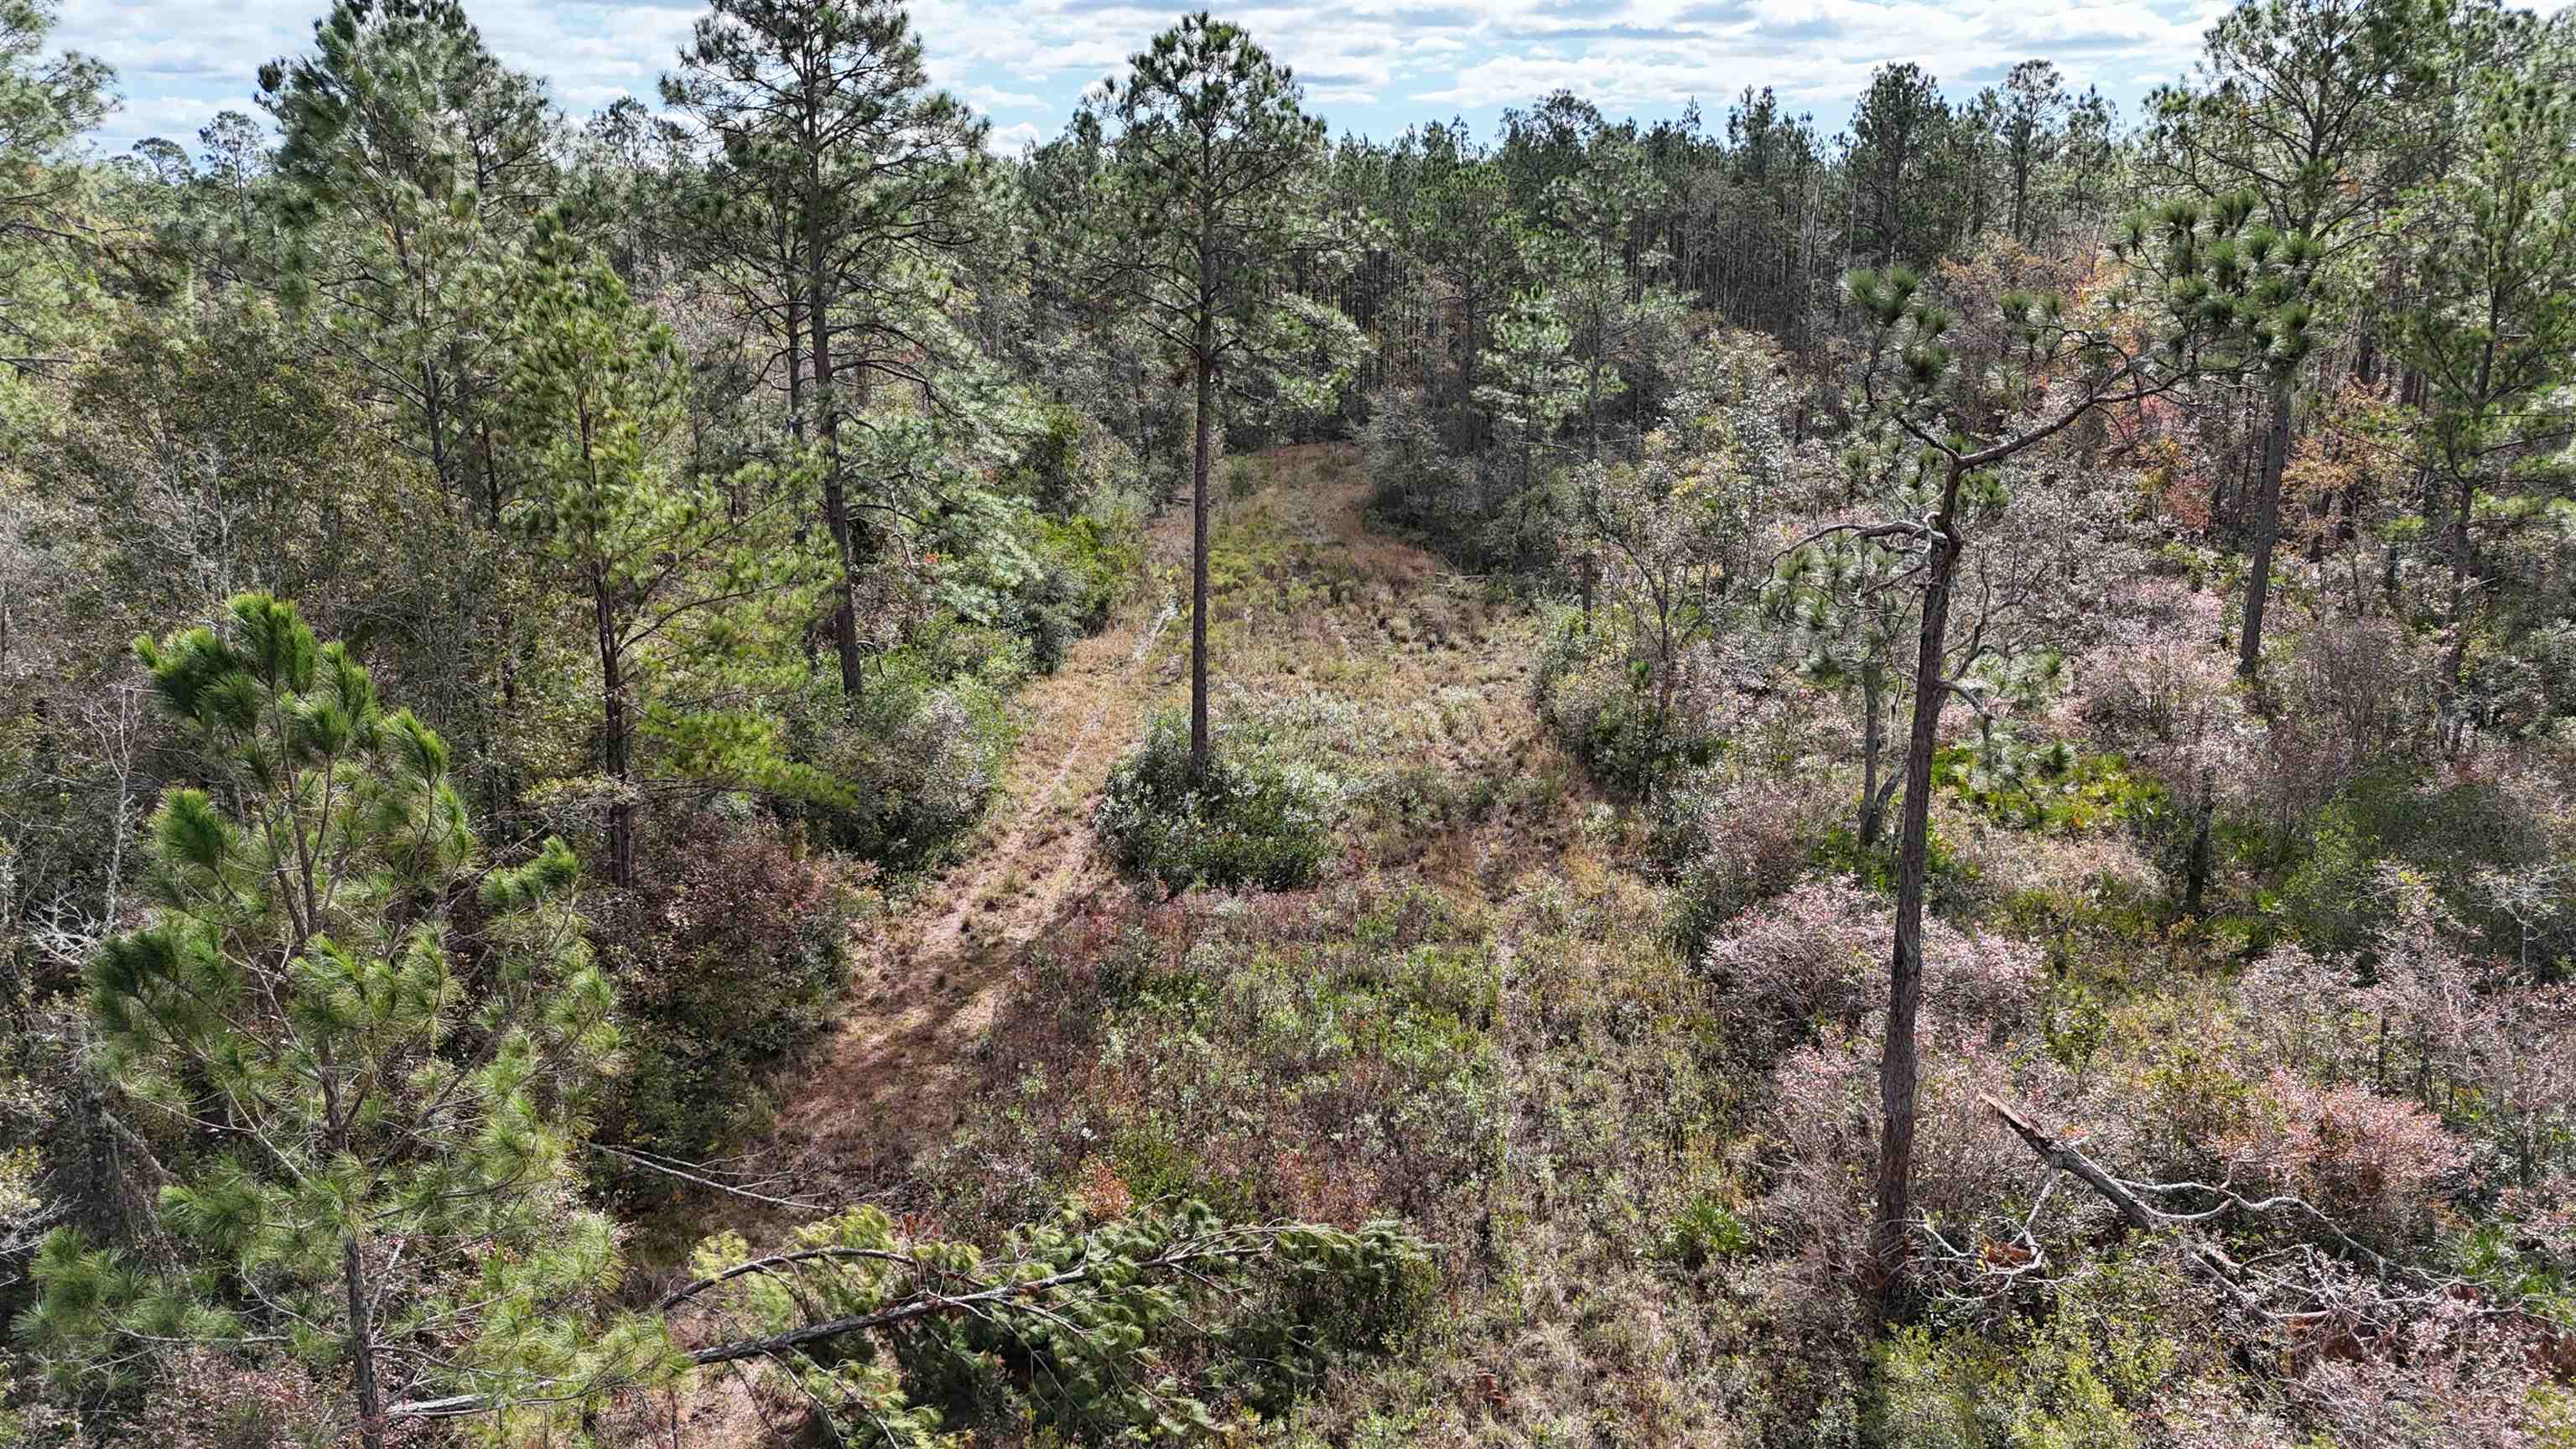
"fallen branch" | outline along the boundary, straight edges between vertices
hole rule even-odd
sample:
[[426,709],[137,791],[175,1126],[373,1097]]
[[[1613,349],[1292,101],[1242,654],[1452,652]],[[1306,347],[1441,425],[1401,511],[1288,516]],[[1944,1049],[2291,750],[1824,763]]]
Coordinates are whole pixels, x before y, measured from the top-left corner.
[[806,1212],[824,1211],[823,1204],[776,1197],[721,1182],[674,1165],[677,1159],[664,1159],[632,1149],[595,1142],[589,1144],[594,1150],[645,1170],[666,1175],[737,1197]]
[[[881,1329],[932,1316],[1008,1307],[1044,1313],[1044,1305],[1030,1301],[1050,1291],[1089,1282],[1114,1263],[1124,1273],[1162,1271],[1189,1273],[1198,1265],[1252,1258],[1268,1250],[1279,1234],[1275,1228],[1232,1231],[1179,1244],[1152,1258],[1123,1262],[1102,1259],[1034,1278],[1007,1278],[961,1293],[922,1287],[893,1304],[865,1313],[811,1323],[768,1336],[722,1342],[685,1351],[683,1356],[691,1366],[721,1365],[769,1357],[847,1335]],[[858,1258],[888,1262],[924,1272],[937,1271],[907,1254],[881,1249],[822,1247],[747,1262],[680,1288],[657,1302],[654,1311],[665,1312],[719,1284],[746,1275],[768,1273],[802,1261]],[[496,1411],[512,1400],[489,1394],[465,1394],[395,1403],[384,1412],[392,1419],[452,1418]],[[602,1393],[615,1386],[615,1380],[604,1380],[596,1389]]]
[[[2065,1172],[2092,1188],[2132,1227],[2144,1232],[2184,1234],[2185,1262],[2251,1315],[2294,1327],[2354,1312],[2353,1304],[2336,1301],[2315,1282],[2295,1283],[2260,1268],[2261,1259],[2241,1263],[2195,1229],[2227,1213],[2293,1213],[2307,1220],[2382,1283],[2405,1285],[2406,1291],[2381,1296],[2372,1310],[2428,1311],[2445,1302],[2473,1302],[2484,1296],[2466,1280],[2438,1276],[2390,1258],[2352,1237],[2324,1211],[2288,1193],[2250,1199],[2226,1185],[2197,1182],[2147,1183],[2117,1178],[2072,1144],[2055,1138],[1989,1095],[1981,1100],[2050,1167]],[[2471,1309],[2478,1317],[2522,1321],[2556,1335],[2563,1328],[2525,1305],[2504,1305]],[[2196,1194],[2217,1200],[2214,1206],[2191,1212],[2169,1211],[2148,1200],[2170,1194]],[[2264,1289],[2283,1290],[2310,1299],[2304,1306],[2287,1309],[2266,1305]],[[2318,1250],[2308,1245],[2299,1250],[2315,1269]]]
[[[2182,1226],[2188,1221],[2153,1207],[2073,1145],[2054,1138],[1991,1095],[1981,1099],[2045,1164],[2076,1177],[2109,1203],[2130,1226],[2144,1232],[2163,1232]],[[2203,1276],[2216,1283],[2238,1306],[2260,1312],[2260,1305],[2241,1283],[2242,1268],[2207,1240],[2196,1239],[2187,1246],[2186,1260]]]

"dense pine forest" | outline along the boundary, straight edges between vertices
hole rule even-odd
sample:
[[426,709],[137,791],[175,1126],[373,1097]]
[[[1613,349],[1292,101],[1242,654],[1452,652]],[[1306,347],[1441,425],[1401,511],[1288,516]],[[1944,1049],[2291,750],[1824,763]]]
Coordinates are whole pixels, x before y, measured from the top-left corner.
[[1339,137],[1295,73],[1225,17],[1183,16],[1015,153],[929,75],[897,0],[713,0],[651,95],[580,116],[494,52],[457,0],[340,0],[201,134],[110,147],[118,75],[55,42],[51,0],[0,3],[0,1447],[1077,1445],[2576,1446],[2576,26],[2477,0],[2249,0],[2215,19],[2190,70],[2126,108],[2034,57],[1969,95],[1910,62],[1879,66],[1840,125],[1713,74],[1717,108],[1641,124],[1562,91],[1469,125]]

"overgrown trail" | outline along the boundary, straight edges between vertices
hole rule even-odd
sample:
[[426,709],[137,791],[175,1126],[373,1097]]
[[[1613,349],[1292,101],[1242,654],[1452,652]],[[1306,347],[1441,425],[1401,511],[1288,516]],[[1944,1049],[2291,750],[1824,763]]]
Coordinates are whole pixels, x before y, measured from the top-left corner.
[[[1046,1057],[1056,1045],[1031,1041],[1053,1017],[1028,967],[1041,951],[1097,948],[1084,933],[1125,905],[1128,889],[1098,857],[1089,819],[1110,769],[1157,709],[1186,703],[1188,508],[1172,507],[1149,531],[1150,587],[1055,675],[1032,683],[1016,703],[1024,724],[984,829],[945,878],[854,941],[851,983],[834,1030],[771,1085],[778,1106],[774,1137],[745,1153],[775,1190],[833,1208],[865,1202],[939,1218],[942,1197],[921,1169],[989,1112],[986,1097],[1013,1090],[1023,1061]],[[1533,620],[1408,542],[1373,531],[1363,514],[1369,485],[1354,448],[1310,445],[1271,451],[1258,492],[1222,502],[1213,526],[1212,617],[1217,716],[1276,709],[1273,728],[1298,733],[1346,779],[1376,792],[1346,834],[1338,877],[1425,882],[1439,898],[1483,902],[1577,845],[1566,825],[1581,793],[1527,703]],[[686,1442],[750,1449],[802,1415],[797,1397],[736,1373],[709,1380],[669,1412],[688,1425]],[[793,1219],[740,1197],[706,1200],[700,1227],[741,1229],[755,1246],[768,1247]],[[1260,918],[1299,921],[1324,908],[1314,892],[1260,896]],[[1057,1097],[1090,1066],[1048,1061]],[[1443,815],[1433,801],[1474,795],[1489,807]],[[1202,908],[1195,895],[1147,915],[1164,920]],[[1143,1119],[1143,1104],[1125,1103],[1117,1120]],[[1351,1216],[1325,1204],[1310,1204],[1321,1217]]]
[[[1105,632],[1081,642],[1058,673],[1032,682],[1014,704],[1024,722],[984,828],[945,877],[852,941],[852,975],[839,1019],[827,1036],[771,1084],[777,1113],[772,1138],[747,1155],[806,1202],[841,1204],[896,1195],[919,1157],[944,1145],[984,1074],[975,1053],[1014,990],[1020,965],[1122,885],[1097,857],[1089,818],[1112,763],[1139,738],[1153,709],[1186,702],[1188,511],[1185,500],[1165,510],[1147,534],[1149,583]],[[1517,675],[1526,647],[1492,634],[1488,612],[1423,549],[1369,529],[1366,474],[1349,446],[1311,445],[1271,450],[1261,493],[1219,507],[1215,614],[1221,694],[1236,685],[1259,697],[1324,686],[1372,716],[1409,716],[1433,707],[1434,696],[1485,695],[1482,709],[1437,705],[1438,722],[1398,731],[1435,751],[1517,764],[1531,730]],[[754,1202],[733,1198],[708,1204],[708,1226],[738,1226],[757,1238],[784,1223]]]
[[[1016,704],[1024,723],[984,829],[942,881],[853,941],[853,973],[841,1017],[829,1035],[774,1084],[778,1112],[772,1142],[750,1154],[807,1201],[847,1204],[898,1188],[914,1161],[948,1142],[962,1108],[983,1077],[975,1051],[1013,991],[1019,965],[1120,884],[1096,855],[1089,818],[1111,765],[1140,735],[1153,709],[1185,700],[1189,512],[1185,501],[1168,508],[1148,530],[1149,585],[1105,632],[1082,642],[1058,673],[1031,683]],[[1363,516],[1367,479],[1349,447],[1303,446],[1272,450],[1263,493],[1248,505],[1265,540],[1292,539],[1293,561],[1259,548],[1215,584],[1220,651],[1232,637],[1242,648],[1217,671],[1263,692],[1325,674],[1371,671],[1408,654],[1430,666],[1460,612],[1433,557],[1411,544],[1371,532]],[[1382,707],[1402,710],[1476,662],[1452,650],[1428,679],[1379,680],[1394,690]],[[1328,577],[1329,615],[1288,605],[1286,589]],[[737,1200],[711,1205],[716,1217],[756,1232],[767,1221],[753,1205]],[[1231,517],[1247,504],[1221,509],[1219,563]],[[1252,613],[1274,622],[1241,624]]]
[[1186,594],[1169,587],[1175,571],[1186,581],[1191,518],[1185,501],[1166,509],[1148,530],[1149,583],[1106,631],[1080,642],[1058,672],[1033,682],[1015,704],[1023,724],[984,827],[942,879],[889,918],[866,927],[852,943],[852,972],[842,1016],[826,1039],[780,1080],[774,1142],[755,1157],[780,1170],[807,1201],[852,1202],[898,1177],[918,1154],[944,1143],[975,1077],[972,1056],[1028,950],[1115,880],[1094,858],[1089,816],[1112,762],[1141,735],[1172,639],[1187,640]]

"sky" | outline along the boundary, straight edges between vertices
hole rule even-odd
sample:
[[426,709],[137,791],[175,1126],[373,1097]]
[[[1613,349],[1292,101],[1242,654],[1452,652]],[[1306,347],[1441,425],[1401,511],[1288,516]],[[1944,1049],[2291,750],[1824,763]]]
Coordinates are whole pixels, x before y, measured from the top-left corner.
[[[1297,0],[1216,7],[1294,69],[1334,133],[1390,138],[1418,121],[1462,117],[1488,136],[1502,110],[1569,87],[1615,117],[1665,118],[1696,99],[1713,126],[1744,86],[1769,86],[1832,132],[1875,67],[1890,60],[1919,62],[1959,101],[2033,55],[2054,60],[2077,89],[2096,84],[2130,116],[2149,87],[2185,73],[2221,0],[1626,0]],[[327,0],[63,0],[55,43],[114,64],[125,101],[99,137],[105,155],[157,134],[193,147],[195,131],[224,108],[252,112],[259,64],[303,49]],[[991,116],[997,151],[1058,133],[1079,96],[1190,5],[1103,0],[916,0],[911,9],[932,78]],[[467,0],[469,13],[504,61],[545,78],[559,106],[580,118],[629,93],[650,100],[704,0]]]

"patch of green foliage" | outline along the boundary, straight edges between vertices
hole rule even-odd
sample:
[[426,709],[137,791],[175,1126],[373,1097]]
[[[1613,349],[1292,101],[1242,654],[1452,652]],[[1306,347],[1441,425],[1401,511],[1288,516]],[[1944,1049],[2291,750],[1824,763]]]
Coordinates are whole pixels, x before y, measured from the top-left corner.
[[1667,1258],[1685,1268],[1696,1271],[1712,1261],[1742,1254],[1753,1247],[1752,1229],[1734,1211],[1709,1193],[1695,1195],[1676,1217],[1661,1249]]
[[1319,770],[1279,758],[1240,731],[1223,731],[1213,743],[1205,774],[1192,777],[1188,720],[1175,711],[1156,715],[1144,742],[1112,768],[1094,822],[1115,863],[1127,876],[1175,895],[1195,885],[1293,890],[1315,882],[1329,853],[1340,793]]
[[1723,732],[1703,710],[1693,707],[1679,683],[1660,680],[1646,643],[1622,616],[1603,611],[1588,617],[1569,608],[1550,621],[1532,682],[1538,714],[1602,785],[1631,797],[1644,797],[1662,785],[1714,760],[1723,742]]
[[1999,826],[2071,834],[2145,822],[2166,808],[2168,792],[2162,784],[2133,771],[2119,753],[2078,753],[2061,745],[2034,751],[2021,768],[2000,777],[1982,768],[1978,748],[1964,743],[1936,752],[1933,769],[1936,787],[1945,788],[1961,803],[1976,809]]
[[1021,627],[1030,641],[1036,669],[1047,674],[1062,666],[1073,642],[1105,627],[1116,604],[1135,586],[1142,569],[1142,548],[1137,532],[1086,515],[1063,519],[1038,517],[1032,523],[1038,570],[1020,594]]
[[1943,1332],[1932,1324],[1907,1324],[1879,1350],[1878,1361],[1884,1442],[1916,1449],[1983,1449],[2004,1444],[2019,1449],[2110,1449],[2139,1443],[2132,1415],[2170,1389],[2193,1353],[2174,1317],[2180,1293],[2170,1270],[2142,1258],[2110,1260],[2094,1273],[2058,1284],[2035,1313],[1969,1332]]
[[[998,781],[1001,757],[1013,734],[1004,694],[1016,677],[991,647],[994,632],[956,623],[930,632],[925,643],[879,656],[870,666],[867,692],[848,700],[822,682],[801,703],[802,727],[814,764],[835,779],[845,798],[836,804],[807,807],[806,818],[834,845],[893,872],[920,870],[946,859],[981,816]],[[986,674],[963,668],[979,647],[986,650]]]

